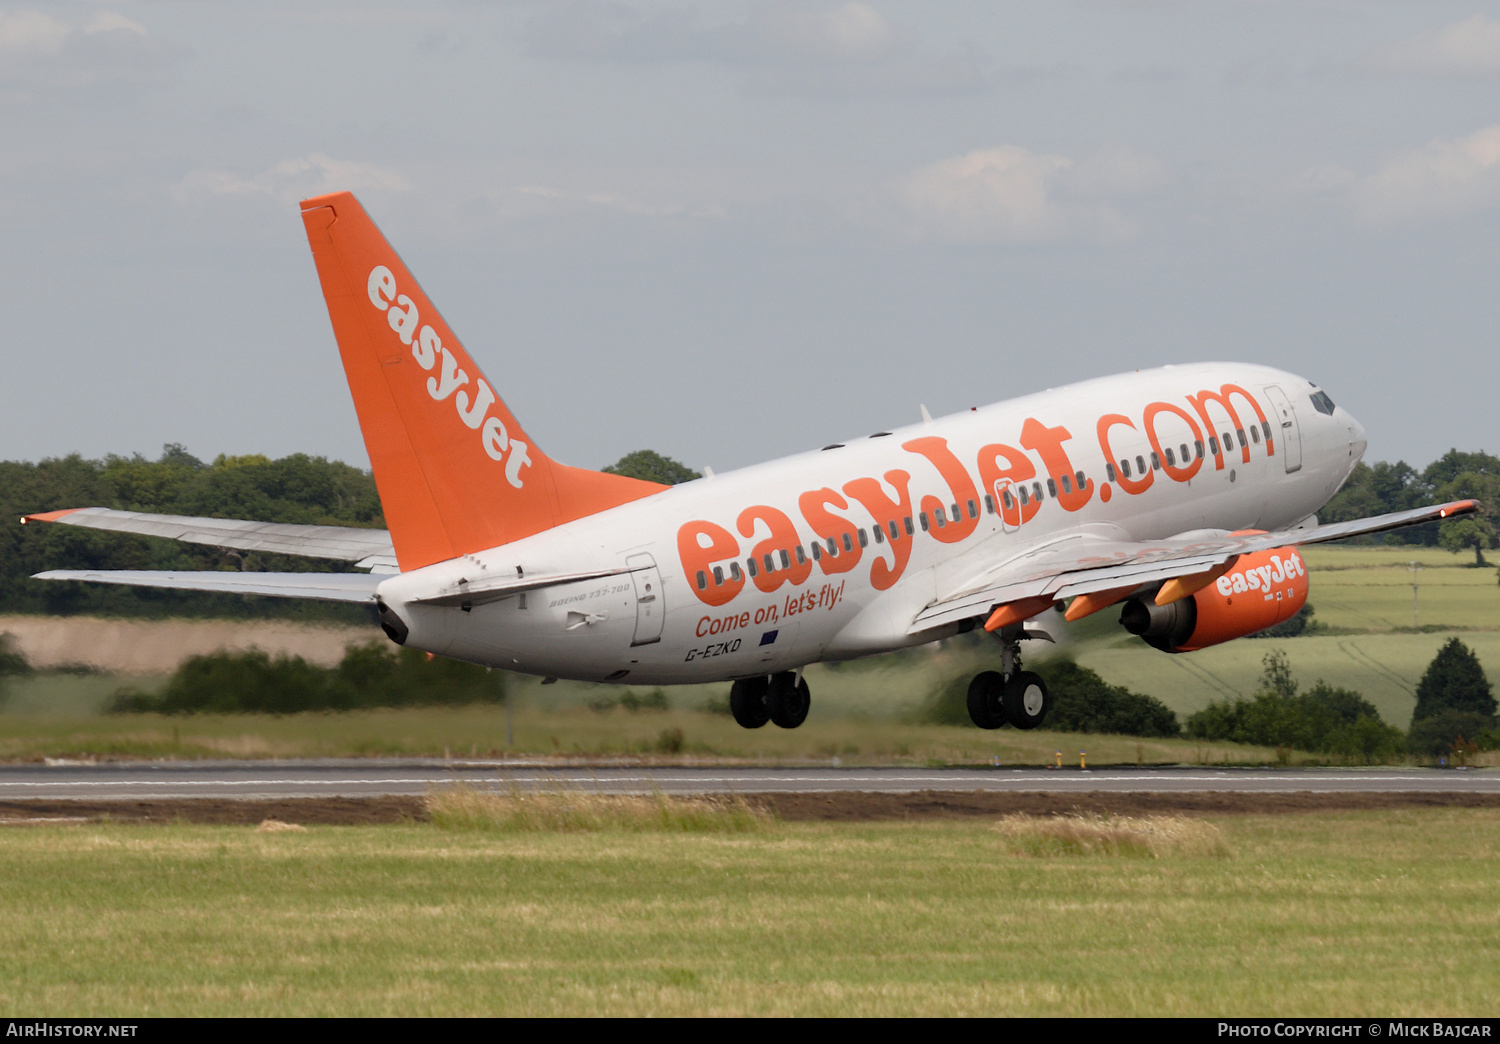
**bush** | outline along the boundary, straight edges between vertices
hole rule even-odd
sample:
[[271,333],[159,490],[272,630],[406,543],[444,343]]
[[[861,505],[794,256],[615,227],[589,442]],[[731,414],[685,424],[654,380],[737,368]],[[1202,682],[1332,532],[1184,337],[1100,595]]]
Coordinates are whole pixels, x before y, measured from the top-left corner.
[[1262,689],[1251,698],[1215,702],[1188,718],[1186,731],[1190,738],[1243,743],[1337,755],[1348,760],[1370,763],[1388,760],[1402,752],[1402,732],[1384,723],[1374,706],[1353,690],[1330,686],[1321,680],[1306,692],[1299,694],[1284,653],[1277,650],[1263,658]]
[[397,650],[376,641],[348,647],[339,667],[329,669],[311,665],[299,657],[271,657],[263,651],[221,652],[188,658],[176,670],[160,694],[153,695],[129,689],[118,690],[110,707],[111,713],[284,713],[421,705],[450,705],[504,701],[504,675],[478,666],[406,649]]
[[1413,722],[1407,736],[1407,750],[1416,755],[1440,757],[1449,753],[1461,738],[1488,748],[1492,737],[1493,718],[1473,711],[1445,710]]

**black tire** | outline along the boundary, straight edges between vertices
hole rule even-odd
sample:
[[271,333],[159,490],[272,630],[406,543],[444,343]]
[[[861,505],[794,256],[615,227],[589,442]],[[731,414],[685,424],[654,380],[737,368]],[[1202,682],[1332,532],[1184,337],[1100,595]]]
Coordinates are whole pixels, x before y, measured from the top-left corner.
[[967,708],[971,719],[977,727],[990,730],[999,728],[1006,722],[1002,701],[1004,683],[1002,675],[994,671],[986,671],[975,676],[970,683],[967,696]]
[[786,729],[795,729],[805,721],[810,707],[810,693],[807,681],[798,678],[791,672],[783,672],[772,676],[766,698],[770,720],[779,727]]
[[767,700],[768,682],[764,676],[750,678],[737,680],[732,685],[730,693],[730,707],[732,715],[738,724],[747,729],[761,728],[771,719]]
[[1021,671],[1015,673],[1005,685],[1002,699],[1006,720],[1018,729],[1033,729],[1042,724],[1051,706],[1051,699],[1043,679],[1032,672]]

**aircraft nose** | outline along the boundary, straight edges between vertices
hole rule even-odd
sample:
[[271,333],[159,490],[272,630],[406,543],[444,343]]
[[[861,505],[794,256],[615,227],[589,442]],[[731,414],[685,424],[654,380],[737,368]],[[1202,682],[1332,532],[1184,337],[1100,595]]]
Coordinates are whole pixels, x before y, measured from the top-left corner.
[[1365,429],[1358,421],[1346,412],[1350,444],[1350,451],[1352,459],[1357,460],[1361,459],[1367,447],[1367,439]]

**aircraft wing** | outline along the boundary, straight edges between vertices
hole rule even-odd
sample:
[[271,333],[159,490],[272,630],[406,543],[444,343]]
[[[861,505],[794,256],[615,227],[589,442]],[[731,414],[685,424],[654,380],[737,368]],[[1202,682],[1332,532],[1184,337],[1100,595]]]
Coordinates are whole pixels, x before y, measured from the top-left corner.
[[386,578],[378,573],[286,573],[219,571],[73,570],[51,570],[33,575],[34,579],[87,581],[162,588],[370,603],[374,602],[377,586]]
[[48,522],[173,539],[185,542],[239,550],[298,555],[351,562],[375,573],[394,573],[398,571],[390,533],[382,529],[292,524],[122,511],[98,507],[90,507],[24,515],[22,524]]
[[974,564],[967,575],[953,583],[915,617],[907,631],[911,634],[987,614],[997,606],[1026,599],[1043,598],[1059,601],[1079,595],[1128,588],[1199,574],[1232,562],[1238,555],[1285,546],[1319,543],[1396,529],[1424,522],[1471,514],[1479,510],[1477,501],[1466,500],[1322,526],[1242,535],[1194,533],[1177,538],[1143,542],[1115,539],[1083,530],[1061,534],[1053,541],[1027,549],[1004,561]]

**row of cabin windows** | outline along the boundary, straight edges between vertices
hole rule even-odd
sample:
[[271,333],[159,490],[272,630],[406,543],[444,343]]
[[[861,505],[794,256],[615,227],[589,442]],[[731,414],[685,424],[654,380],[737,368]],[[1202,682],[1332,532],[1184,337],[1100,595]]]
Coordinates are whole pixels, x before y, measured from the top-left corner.
[[[1238,437],[1238,448],[1260,443],[1262,432],[1268,441],[1271,437],[1269,422],[1263,422],[1258,426],[1252,425],[1247,436],[1246,428],[1237,428],[1234,435],[1227,431],[1223,433],[1223,447],[1226,451],[1236,449],[1235,433]],[[1194,440],[1191,454],[1187,443],[1181,443],[1177,449],[1184,466],[1192,459],[1203,460],[1205,453],[1203,440]],[[1124,458],[1119,461],[1119,472],[1127,479],[1132,477],[1131,459]],[[1163,450],[1167,466],[1176,466],[1179,458],[1171,446]],[[1147,470],[1146,459],[1141,454],[1134,457],[1135,470],[1143,476]],[[1208,451],[1217,456],[1220,452],[1220,442],[1216,436],[1210,435],[1208,441]],[[1156,452],[1150,452],[1150,470],[1160,470],[1162,466],[1161,460]],[[1106,472],[1110,481],[1117,481],[1115,466],[1107,463]]]
[[[868,547],[871,539],[877,544],[901,539],[903,529],[906,536],[913,536],[918,526],[924,532],[944,528],[951,522],[961,522],[965,516],[972,521],[980,516],[980,504],[972,499],[964,501],[963,512],[957,503],[913,516],[889,520],[883,525],[877,524],[869,530],[858,528],[852,538],[849,532],[810,545],[810,556],[815,562],[825,556],[837,558],[841,541],[844,553],[853,553],[856,538],[861,548]],[[807,563],[809,555],[799,543],[791,551],[781,550],[762,555],[759,561],[753,557],[746,559],[746,571],[753,579],[763,569],[768,574],[776,571],[778,557],[781,569],[790,569],[793,555],[799,565]],[[1087,486],[1085,472],[1079,471],[1074,476],[1064,475],[1057,479],[1046,479],[1047,490],[1056,498],[1059,481],[1064,493]],[[1029,487],[1022,485],[1016,487],[1021,505],[1045,499],[1042,483],[1038,480]],[[982,499],[984,513],[994,515],[998,511],[993,495],[985,494]],[[731,581],[740,581],[743,575],[736,560],[728,565],[728,576]],[[724,584],[726,574],[722,566],[712,568],[712,581],[716,586]],[[1012,511],[1017,503],[1007,488],[1001,492],[1005,508]],[[699,590],[707,589],[710,576],[700,569],[696,578]]]

